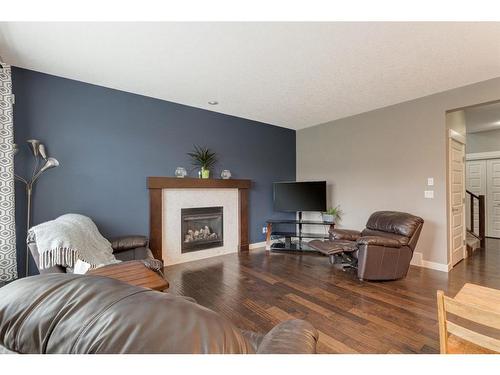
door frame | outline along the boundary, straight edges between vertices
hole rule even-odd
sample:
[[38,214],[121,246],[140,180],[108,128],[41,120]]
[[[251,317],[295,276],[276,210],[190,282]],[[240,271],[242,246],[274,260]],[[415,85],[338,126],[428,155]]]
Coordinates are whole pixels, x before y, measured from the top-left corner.
[[465,169],[466,153],[465,147],[466,143],[466,137],[452,129],[448,129],[448,135],[446,139],[447,148],[446,146],[447,172],[447,195],[446,199],[447,205],[447,221],[448,243],[448,270],[450,270],[454,267],[452,259],[453,243],[453,229],[451,196],[451,175],[452,171],[451,164],[451,140],[454,140],[464,145],[463,171],[462,178],[463,193],[464,199],[462,203],[462,210],[463,214],[462,217],[463,239],[464,242],[463,247],[463,259],[467,258],[466,243],[466,233],[465,206],[466,173]]
[[490,152],[472,153],[466,153],[466,161],[477,160],[499,159],[500,159],[500,151],[494,151]]

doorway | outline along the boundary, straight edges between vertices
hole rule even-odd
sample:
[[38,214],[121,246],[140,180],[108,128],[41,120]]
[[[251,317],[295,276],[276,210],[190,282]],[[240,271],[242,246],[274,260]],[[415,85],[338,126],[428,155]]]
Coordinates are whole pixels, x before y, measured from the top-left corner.
[[497,101],[446,112],[448,157],[447,158],[448,180],[447,186],[448,190],[447,204],[448,222],[448,241],[449,269],[454,266],[463,259],[484,248],[485,237],[500,238],[500,101]]

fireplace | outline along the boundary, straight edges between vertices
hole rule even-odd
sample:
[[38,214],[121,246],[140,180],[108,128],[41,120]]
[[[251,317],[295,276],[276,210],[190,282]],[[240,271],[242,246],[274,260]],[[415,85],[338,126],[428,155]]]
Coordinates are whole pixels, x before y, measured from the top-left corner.
[[185,208],[181,209],[181,238],[182,240],[181,253],[185,253],[223,246],[223,207],[201,207],[199,208]]
[[[157,260],[161,258],[166,266],[240,252],[249,251],[248,220],[250,180],[230,179],[211,179],[164,177],[148,177],[148,187],[150,195],[150,248]],[[185,238],[181,230],[182,222],[181,213],[182,209],[194,207],[219,207],[223,207],[223,246],[215,247],[200,251],[182,252],[182,248]]]

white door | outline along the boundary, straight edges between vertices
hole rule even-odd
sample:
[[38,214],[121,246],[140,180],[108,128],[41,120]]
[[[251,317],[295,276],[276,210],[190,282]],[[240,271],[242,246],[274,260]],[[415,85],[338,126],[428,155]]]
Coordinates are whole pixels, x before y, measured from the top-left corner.
[[486,204],[487,208],[487,237],[496,237],[500,238],[500,159],[492,159],[487,161],[487,181],[488,179]]
[[463,259],[465,254],[465,159],[465,145],[450,137],[449,142],[449,202],[450,210],[449,214],[450,236],[450,256],[451,266],[453,266]]
[[[486,195],[487,188],[486,185],[486,160],[473,160],[466,162],[466,189],[476,195]],[[479,229],[479,213],[478,200],[474,198],[474,217],[473,228],[470,224],[470,195],[466,194],[466,218],[467,228],[472,228],[475,233],[478,233]]]

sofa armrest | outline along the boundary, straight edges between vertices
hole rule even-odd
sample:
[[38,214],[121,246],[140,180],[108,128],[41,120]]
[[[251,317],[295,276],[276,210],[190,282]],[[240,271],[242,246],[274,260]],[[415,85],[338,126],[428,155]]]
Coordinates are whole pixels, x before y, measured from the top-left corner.
[[258,354],[315,354],[318,337],[319,336],[317,330],[309,323],[303,320],[294,319],[280,323],[265,335],[260,344],[257,351]]
[[146,247],[148,246],[148,239],[146,236],[138,235],[131,235],[125,236],[117,237],[110,239],[111,244],[114,253],[137,248]]
[[329,229],[330,240],[338,240],[355,241],[359,238],[361,237],[361,232],[355,230],[341,229]]
[[381,246],[385,247],[400,248],[402,244],[398,241],[394,239],[380,236],[363,236],[358,239],[357,242],[358,245],[366,245]]

